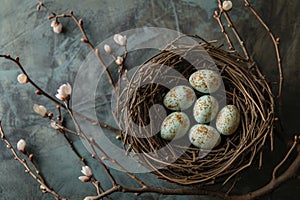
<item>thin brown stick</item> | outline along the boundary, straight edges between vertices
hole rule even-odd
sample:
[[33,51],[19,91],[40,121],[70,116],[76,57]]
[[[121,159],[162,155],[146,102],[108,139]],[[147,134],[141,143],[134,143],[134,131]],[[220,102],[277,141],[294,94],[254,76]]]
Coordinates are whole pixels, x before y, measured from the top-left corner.
[[[234,200],[250,200],[255,199],[261,196],[271,192],[288,180],[295,177],[300,167],[300,145],[298,144],[297,147],[298,155],[289,167],[279,176],[274,179],[272,178],[270,182],[264,186],[252,192],[246,194],[240,195],[231,195],[228,193],[217,191],[213,191],[202,189],[179,188],[173,189],[162,188],[147,186],[139,188],[134,188],[118,185],[116,185],[97,196],[89,196],[89,198],[94,200],[99,199],[116,192],[133,193],[137,194],[148,193],[156,193],[170,195],[206,195],[218,197],[221,199]],[[298,142],[300,138],[299,139],[299,135],[297,141]],[[286,158],[282,159],[285,160]]]
[[[35,164],[33,157],[34,159],[34,155],[32,154],[28,155],[30,156],[26,155],[29,160],[33,166],[36,172],[36,174],[40,176],[40,172],[36,163]],[[41,178],[43,179],[42,176]]]
[[283,80],[283,76],[282,65],[281,56],[279,48],[279,40],[281,40],[277,37],[276,39],[271,29],[268,26],[260,16],[251,5],[248,0],[244,0],[245,4],[245,5],[257,19],[264,28],[265,28],[273,42],[276,54],[278,70],[279,74],[279,81],[278,98],[281,97],[282,92]]
[[217,10],[216,12],[215,10],[214,17],[217,21],[221,29],[221,31],[224,35],[229,46],[230,51],[231,50],[235,50],[233,43],[227,33],[222,22],[221,15],[222,17],[222,13],[221,10],[219,14]]
[[[73,144],[73,142],[66,134],[65,130],[70,133],[74,135],[82,138],[82,135],[81,135],[76,132],[66,128],[63,126],[58,124],[54,125],[58,128],[57,130],[64,138],[67,142],[70,148],[73,152],[78,158],[83,166],[86,166],[87,164],[86,160],[82,157]],[[92,184],[95,186],[98,195],[102,193],[104,191],[99,181],[92,175],[91,180]]]
[[242,39],[239,33],[235,27],[230,17],[226,11],[225,13],[223,9],[222,8],[222,4],[221,0],[218,0],[218,5],[220,9],[220,14],[218,15],[220,15],[224,14],[226,21],[227,19],[228,25],[231,29],[233,33],[238,41],[238,42],[242,49],[246,60],[249,61],[250,59],[250,57],[247,49],[245,45],[245,43]]
[[293,143],[289,150],[282,161],[274,168],[272,175],[272,179],[276,179],[276,174],[279,169],[287,160],[292,152],[296,147],[298,143],[298,140],[299,142],[298,136],[295,136],[294,142]]
[[70,140],[66,134],[62,129],[60,129],[58,130],[67,142],[70,148],[78,158],[82,164],[83,166],[87,165],[86,161],[80,154],[76,149],[73,144],[73,141]]
[[146,187],[147,186],[143,181],[138,178],[133,174],[131,173],[125,168],[115,160],[109,157],[101,147],[94,141],[92,142],[93,146],[97,147],[97,149],[101,151],[101,152],[104,156],[107,159],[112,163],[122,170],[123,171],[131,178],[137,182],[137,183],[143,187]]
[[21,158],[17,153],[13,146],[12,146],[10,142],[7,138],[5,134],[0,120],[0,127],[1,139],[7,144],[7,148],[13,153],[14,157],[17,161],[24,166],[25,170],[25,172],[29,174],[41,185],[47,190],[45,191],[53,195],[54,198],[58,200],[63,200],[66,199],[62,197],[58,194],[52,189],[48,186],[41,176],[38,177],[31,169],[27,163],[27,161],[26,160]]
[[[238,196],[233,196],[227,199],[238,200],[246,200],[255,199],[259,197],[269,193],[273,191],[281,185],[292,178],[296,177],[298,170],[299,172],[300,164],[300,145],[298,144],[296,148],[297,148],[298,154],[296,158],[294,160],[290,165],[282,174],[275,178],[272,178],[270,182],[264,186],[252,192],[250,192],[246,194]],[[298,142],[299,140],[299,135],[298,137]],[[286,158],[282,159],[285,160],[285,159]]]
[[78,123],[73,114],[71,109],[68,107],[68,103],[66,102],[65,101],[65,105],[68,112],[76,128],[76,130],[79,134],[83,136],[84,140],[88,142],[90,146],[92,154],[92,157],[96,159],[98,161],[105,171],[105,172],[111,181],[111,182],[113,186],[117,185],[115,178],[113,177],[108,168],[103,162],[100,158],[95,150],[95,149],[92,142],[91,141],[85,134],[81,129]]

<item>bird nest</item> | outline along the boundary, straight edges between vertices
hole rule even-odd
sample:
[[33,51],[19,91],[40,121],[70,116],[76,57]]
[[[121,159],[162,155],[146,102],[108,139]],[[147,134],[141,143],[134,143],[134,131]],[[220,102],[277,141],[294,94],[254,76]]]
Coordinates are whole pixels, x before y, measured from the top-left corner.
[[[184,36],[178,38],[162,50],[138,67],[133,73],[129,74],[121,89],[118,101],[119,106],[116,115],[123,132],[121,137],[124,147],[128,152],[137,156],[140,163],[154,173],[160,178],[183,185],[216,183],[220,182],[224,183],[241,171],[251,165],[254,159],[262,155],[262,151],[268,137],[272,138],[274,115],[274,98],[271,90],[265,78],[255,64],[245,59],[234,51],[223,50],[212,42],[207,42],[195,36]],[[179,139],[168,141],[160,137],[160,127],[164,117],[172,112],[163,106],[163,98],[171,87],[178,85],[189,85],[188,79],[191,74],[200,69],[208,69],[217,70],[221,75],[224,85],[223,92],[212,93],[222,104],[234,104],[240,112],[240,123],[236,132],[229,136],[222,136],[222,143],[210,150],[201,149],[194,146],[189,142],[187,135]],[[199,92],[195,91],[197,98],[203,95]],[[186,42],[183,38],[192,40],[197,42]],[[188,109],[187,113],[189,117],[194,118]],[[215,120],[209,124],[215,127]],[[191,120],[191,125],[197,123]]]

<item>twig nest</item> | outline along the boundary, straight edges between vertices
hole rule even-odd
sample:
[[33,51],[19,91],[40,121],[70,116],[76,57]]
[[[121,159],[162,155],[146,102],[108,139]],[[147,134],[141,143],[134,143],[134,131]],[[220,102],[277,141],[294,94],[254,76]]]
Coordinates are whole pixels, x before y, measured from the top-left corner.
[[[180,36],[164,49],[155,55],[139,67],[129,78],[118,99],[117,105],[121,105],[115,113],[120,125],[124,130],[121,136],[123,144],[127,151],[134,151],[143,166],[147,167],[160,178],[183,185],[204,184],[216,181],[225,183],[252,163],[256,155],[261,155],[265,143],[268,137],[272,137],[274,116],[274,96],[265,78],[259,70],[256,64],[245,59],[237,53],[230,51],[226,51],[207,42],[201,42],[190,45],[180,40],[186,36]],[[185,55],[192,55],[196,59],[191,62],[186,59]],[[155,106],[155,112],[150,112],[150,108],[157,103],[161,106]],[[167,100],[175,95],[179,98],[166,103]],[[163,82],[170,84],[174,87],[167,87],[161,84]],[[175,71],[181,76],[174,76],[171,71]],[[189,88],[187,93],[183,92],[185,87]],[[163,114],[168,114],[165,120]],[[201,37],[193,37],[192,39],[198,39]]]

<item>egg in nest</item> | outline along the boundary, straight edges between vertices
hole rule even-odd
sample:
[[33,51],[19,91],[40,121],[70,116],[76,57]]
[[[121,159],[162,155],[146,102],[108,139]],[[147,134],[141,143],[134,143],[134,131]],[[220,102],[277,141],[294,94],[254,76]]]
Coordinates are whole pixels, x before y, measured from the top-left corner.
[[213,120],[218,112],[219,106],[218,102],[213,96],[207,95],[203,95],[205,96],[200,97],[195,103],[193,110],[193,114],[195,119],[198,123],[207,123]]
[[211,93],[212,93],[218,90],[221,85],[222,81],[221,77],[217,72],[210,70],[205,69],[203,70],[199,70],[195,72],[189,77],[189,81],[192,87],[198,91],[206,94]]
[[173,112],[165,118],[163,122],[162,122],[160,134],[162,138],[166,140],[170,140],[179,138],[183,136],[188,132],[190,125],[190,121],[188,117],[185,113],[181,112]]
[[179,86],[177,86],[172,88],[166,95],[164,98],[163,103],[168,109],[176,111],[188,109],[194,102],[196,98],[196,96],[193,89],[187,86],[183,85]]
[[228,105],[224,107],[223,107],[219,113],[218,113],[216,121],[216,127],[219,132],[224,135],[230,135],[234,133],[237,129],[239,125],[240,121],[240,114],[238,108],[234,105]]
[[211,149],[215,147],[220,144],[221,140],[221,137],[217,130],[211,126],[206,125],[202,124],[196,124],[190,129],[189,134],[189,139],[192,144],[197,147],[203,149]]

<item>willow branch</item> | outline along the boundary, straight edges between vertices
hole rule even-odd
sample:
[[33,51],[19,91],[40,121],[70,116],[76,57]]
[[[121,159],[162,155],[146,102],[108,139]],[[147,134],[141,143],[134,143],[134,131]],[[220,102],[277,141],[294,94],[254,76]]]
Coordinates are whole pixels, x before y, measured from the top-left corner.
[[76,130],[84,139],[84,140],[88,142],[92,153],[92,157],[96,159],[98,161],[105,171],[105,172],[111,181],[111,182],[113,186],[117,185],[115,178],[112,175],[109,169],[108,168],[100,158],[95,150],[91,141],[81,129],[78,123],[73,114],[71,109],[68,107],[68,103],[66,102],[65,101],[65,105],[68,112],[75,126]]
[[67,142],[70,148],[78,158],[82,164],[83,166],[87,165],[87,164],[85,160],[76,149],[73,144],[73,141],[69,139],[65,132],[61,129],[58,130]]
[[21,158],[13,147],[10,142],[7,138],[5,134],[0,120],[0,128],[1,138],[6,144],[8,149],[13,153],[14,157],[17,161],[24,166],[25,170],[25,172],[32,176],[46,191],[47,192],[53,195],[54,198],[58,200],[63,200],[66,199],[62,197],[49,187],[46,183],[42,178],[43,177],[38,177],[31,169],[28,164],[26,160]]
[[100,64],[103,68],[109,80],[109,82],[113,89],[116,90],[114,82],[111,74],[103,60],[101,56],[100,55],[99,50],[95,48],[93,44],[90,41],[83,26],[83,20],[81,19],[78,20],[73,11],[69,11],[71,12],[68,14],[64,13],[60,15],[58,15],[47,7],[45,5],[42,1],[39,1],[41,6],[44,7],[47,12],[51,14],[48,18],[49,19],[55,18],[56,20],[59,18],[70,18],[73,20],[80,30],[81,33],[83,37],[81,40],[82,42],[87,44],[89,47],[94,53],[98,60]]
[[[53,102],[60,107],[66,109],[66,106],[62,103],[50,95],[35,83],[30,77],[22,65],[19,60],[19,57],[14,58],[7,54],[7,55],[0,54],[0,58],[3,58],[11,61],[15,63],[21,71],[21,72],[27,76],[28,82],[29,83],[38,91],[39,91],[39,94],[44,96]],[[100,127],[108,129],[114,132],[119,133],[122,131],[120,130],[115,128],[105,123],[89,118],[82,114],[73,110],[71,110],[73,113],[82,118],[90,122],[94,125],[100,126]]]
[[147,186],[143,181],[139,179],[134,175],[131,173],[125,168],[115,160],[109,157],[101,147],[93,140],[93,146],[94,146],[99,150],[100,150],[103,155],[104,155],[105,159],[107,159],[116,166],[123,171],[132,179],[137,182],[137,183],[143,187],[147,187]]

